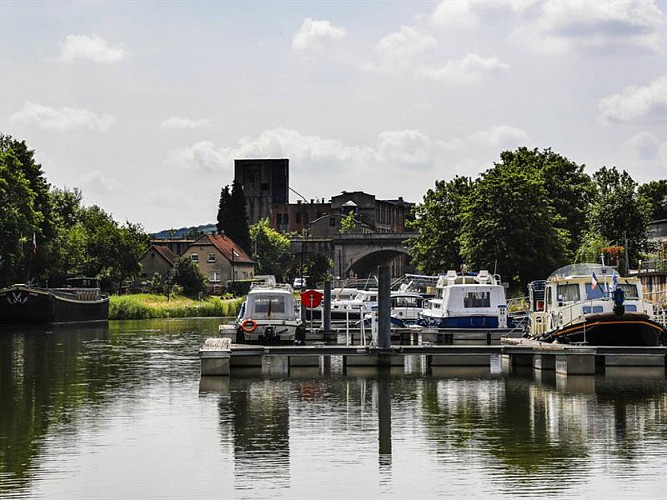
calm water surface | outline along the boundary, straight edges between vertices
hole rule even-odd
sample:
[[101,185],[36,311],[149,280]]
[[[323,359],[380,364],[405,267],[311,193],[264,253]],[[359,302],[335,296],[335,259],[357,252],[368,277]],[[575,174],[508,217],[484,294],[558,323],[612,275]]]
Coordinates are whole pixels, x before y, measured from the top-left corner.
[[413,358],[405,370],[385,372],[358,368],[345,373],[335,358],[330,367],[293,369],[288,375],[263,375],[259,369],[235,374],[230,378],[200,377],[197,352],[203,340],[217,330],[218,319],[111,322],[109,326],[81,328],[61,327],[44,331],[0,327],[0,498],[72,499],[345,498],[666,498],[667,386],[664,370],[633,370],[600,377],[556,378],[554,374],[492,373],[487,369],[426,370],[420,357]]

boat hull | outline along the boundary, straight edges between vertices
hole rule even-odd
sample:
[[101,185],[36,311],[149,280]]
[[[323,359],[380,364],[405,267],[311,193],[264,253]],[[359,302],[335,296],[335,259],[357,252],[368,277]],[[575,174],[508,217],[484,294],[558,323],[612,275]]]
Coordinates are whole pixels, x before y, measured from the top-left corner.
[[592,315],[583,323],[567,326],[561,329],[546,334],[541,340],[550,342],[569,343],[585,343],[598,346],[657,346],[664,345],[667,340],[667,334],[664,326],[650,319],[644,314],[626,314],[622,315],[610,314]]
[[109,302],[107,297],[92,300],[80,300],[57,295],[48,290],[21,286],[15,286],[0,290],[0,323],[27,324],[83,322],[107,321],[109,312]]
[[436,328],[472,329],[483,328],[499,328],[498,316],[456,316],[442,317],[426,316],[424,315],[418,322],[419,325]]

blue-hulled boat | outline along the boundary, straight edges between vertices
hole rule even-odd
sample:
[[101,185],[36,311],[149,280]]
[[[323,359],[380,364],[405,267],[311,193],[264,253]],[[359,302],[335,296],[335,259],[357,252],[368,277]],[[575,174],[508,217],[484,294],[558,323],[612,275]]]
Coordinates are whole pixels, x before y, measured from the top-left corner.
[[489,329],[508,328],[508,319],[505,289],[499,276],[484,270],[474,273],[458,272],[451,270],[445,274],[441,274],[436,285],[435,297],[428,301],[428,305],[421,313],[418,323],[424,326],[439,328],[466,329],[484,328]]

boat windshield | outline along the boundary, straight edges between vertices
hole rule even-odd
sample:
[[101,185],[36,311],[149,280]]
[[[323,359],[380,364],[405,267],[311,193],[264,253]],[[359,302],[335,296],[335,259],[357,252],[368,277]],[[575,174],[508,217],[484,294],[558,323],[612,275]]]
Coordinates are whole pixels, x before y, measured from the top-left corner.
[[573,264],[559,268],[550,275],[551,278],[581,276],[591,276],[594,272],[599,280],[602,280],[605,275],[612,276],[615,271],[612,267],[594,263],[579,263],[577,264]]

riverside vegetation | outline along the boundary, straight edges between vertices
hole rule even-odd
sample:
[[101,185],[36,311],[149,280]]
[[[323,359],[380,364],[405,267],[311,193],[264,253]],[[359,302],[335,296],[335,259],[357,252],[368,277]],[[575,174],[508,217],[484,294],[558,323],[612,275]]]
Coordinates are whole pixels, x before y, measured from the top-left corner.
[[110,303],[109,320],[134,319],[172,318],[193,317],[223,317],[236,316],[244,299],[242,298],[224,299],[212,296],[199,300],[191,299],[183,296],[167,297],[163,295],[145,294],[135,294],[131,295],[110,296]]

